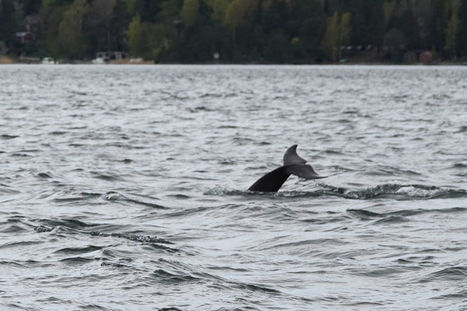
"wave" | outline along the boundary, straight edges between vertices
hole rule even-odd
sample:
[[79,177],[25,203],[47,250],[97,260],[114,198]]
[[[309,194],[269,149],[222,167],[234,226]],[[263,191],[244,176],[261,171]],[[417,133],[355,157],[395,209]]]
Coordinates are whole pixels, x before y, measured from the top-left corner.
[[79,257],[69,257],[61,259],[58,261],[65,263],[73,265],[81,265],[95,261],[99,260],[99,258],[91,258],[83,257],[77,256]]
[[15,247],[21,247],[23,248],[28,246],[42,244],[46,242],[42,241],[19,241],[17,242],[8,242],[4,244],[0,244],[0,249],[10,248]]
[[112,172],[102,172],[92,171],[90,172],[94,178],[112,182],[115,181],[121,181],[122,179],[122,177]]
[[448,294],[444,294],[436,297],[431,298],[434,299],[443,299],[441,300],[450,299],[465,299],[466,296],[467,298],[467,290],[460,290],[460,291]]
[[105,247],[102,246],[88,245],[89,246],[79,247],[68,247],[57,250],[56,253],[73,254],[83,254],[93,252],[101,249]]
[[359,190],[355,190],[347,188],[334,186],[323,184],[318,184],[318,189],[311,191],[282,191],[275,193],[264,193],[236,190],[231,190],[220,188],[214,188],[204,193],[207,195],[224,195],[247,196],[259,196],[272,199],[285,198],[309,198],[332,197],[338,197],[347,199],[362,200],[383,199],[406,200],[417,200],[440,199],[460,198],[467,197],[467,191],[463,189],[439,187],[435,186],[415,184],[383,184]]
[[99,193],[86,192],[82,192],[78,194],[80,195],[63,197],[54,198],[53,201],[59,203],[72,203],[80,201],[87,201],[96,198],[100,197],[102,195]]
[[[159,199],[154,197],[137,194],[124,194],[114,191],[110,191],[105,193],[89,192],[81,192],[73,195],[67,194],[67,196],[60,196],[53,199],[54,202],[65,204],[69,203],[74,204],[81,201],[85,203],[91,200],[101,198],[106,201],[109,201],[125,203],[132,203],[158,209],[168,209],[168,207],[152,202]],[[1,187],[2,185],[0,184],[0,194],[3,189]]]
[[8,140],[17,138],[19,137],[18,135],[2,134],[0,135],[0,139]]
[[[108,201],[116,201],[133,203],[159,209],[168,209],[168,207],[152,202],[144,200],[141,195],[137,196],[126,194],[125,195],[114,191],[111,191],[106,193],[105,198]],[[157,198],[149,197],[150,196],[145,196],[145,198],[147,198],[151,200],[157,200]]]
[[36,231],[43,232],[49,232],[58,227],[75,230],[80,230],[93,227],[98,226],[98,224],[89,224],[79,220],[70,218],[66,218],[64,219],[43,219],[39,220],[40,225],[36,227]]
[[423,279],[422,282],[426,282],[443,280],[454,281],[462,281],[466,279],[467,277],[467,266],[453,266],[436,271],[430,274]]
[[177,283],[196,281],[200,279],[191,275],[179,272],[170,272],[163,269],[158,269],[153,272],[152,276],[159,282],[157,283],[174,284],[179,284]]
[[[99,237],[105,237],[119,239],[123,239],[147,245],[154,249],[162,250],[168,253],[175,253],[181,250],[172,246],[174,243],[168,240],[156,236],[144,235],[131,232],[105,232],[122,229],[121,226],[102,224],[89,224],[79,220],[73,219],[42,219],[38,221],[40,225],[32,224],[34,230],[38,233],[50,232],[60,230],[60,234],[66,233],[71,234],[81,234]],[[83,248],[66,248],[58,250],[58,252],[69,253],[85,253],[99,249],[103,247],[90,245]]]
[[255,292],[261,292],[278,294],[282,293],[280,291],[266,286],[261,284],[255,284],[243,283],[237,282],[237,283],[233,285],[233,287],[241,289],[244,289]]
[[[151,273],[151,278],[156,280],[158,283],[175,284],[190,282],[197,282],[208,283],[212,286],[227,289],[233,289],[231,288],[246,290],[253,292],[259,292],[281,294],[279,290],[270,287],[264,284],[256,283],[248,283],[235,280],[202,271],[189,264],[174,260],[161,259],[157,261],[159,267]],[[219,271],[224,269],[215,269]]]
[[463,213],[467,212],[467,208],[461,207],[452,207],[454,208],[436,209],[426,209],[418,208],[420,209],[402,210],[385,213],[378,213],[370,211],[363,209],[347,209],[347,213],[352,216],[359,219],[364,220],[368,220],[378,218],[385,218],[389,217],[396,218],[411,216],[430,213]]

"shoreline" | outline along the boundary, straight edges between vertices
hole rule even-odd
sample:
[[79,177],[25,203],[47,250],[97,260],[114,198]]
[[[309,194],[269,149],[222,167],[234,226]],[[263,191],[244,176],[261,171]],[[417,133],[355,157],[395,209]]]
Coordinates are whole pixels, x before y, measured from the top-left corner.
[[92,60],[74,60],[70,61],[58,60],[57,63],[43,63],[40,58],[27,57],[21,60],[16,58],[5,55],[0,55],[0,65],[197,65],[201,66],[230,65],[236,65],[271,66],[269,65],[276,66],[429,66],[467,66],[467,61],[464,60],[455,62],[449,61],[436,61],[428,63],[417,62],[409,63],[381,62],[369,62],[357,61],[335,62],[307,63],[274,63],[252,62],[239,63],[219,62],[189,63],[163,63],[165,62],[155,63],[152,61],[139,60],[135,61],[127,60],[112,61],[98,64],[93,63]]

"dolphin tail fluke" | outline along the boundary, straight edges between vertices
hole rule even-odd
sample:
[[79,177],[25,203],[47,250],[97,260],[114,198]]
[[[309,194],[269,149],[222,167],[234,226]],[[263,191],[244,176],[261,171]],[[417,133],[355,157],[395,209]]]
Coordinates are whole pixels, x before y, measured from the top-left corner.
[[285,153],[283,159],[284,165],[268,173],[255,182],[248,190],[252,191],[267,192],[277,192],[291,174],[307,179],[318,179],[327,177],[318,175],[310,165],[307,165],[305,160],[299,156],[296,151],[297,145],[292,145]]
[[297,145],[292,145],[294,146],[289,147],[285,153],[283,157],[283,162],[284,166],[296,164],[305,164],[307,161],[299,156],[298,155],[296,151]]
[[318,179],[328,177],[326,176],[322,176],[318,175],[310,165],[302,164],[298,164],[294,165],[291,165],[286,167],[288,173],[292,174],[299,177],[307,179]]
[[282,166],[270,172],[262,177],[253,184],[248,190],[252,191],[267,192],[277,192],[290,175],[291,174],[286,167]]

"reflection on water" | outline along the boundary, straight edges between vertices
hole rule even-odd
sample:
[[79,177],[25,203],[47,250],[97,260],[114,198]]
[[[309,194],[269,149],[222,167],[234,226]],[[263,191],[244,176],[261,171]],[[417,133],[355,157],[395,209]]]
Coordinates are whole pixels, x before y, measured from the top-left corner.
[[[0,169],[0,274],[9,277],[0,281],[0,305],[11,310],[150,310],[174,307],[178,310],[220,310],[401,309],[460,309],[464,308],[467,245],[465,219],[467,208],[466,159],[467,69],[462,67],[257,66],[12,66],[0,67]],[[287,147],[298,143],[301,155],[319,172],[330,177],[315,182],[291,177],[277,194],[251,193],[245,190],[262,175],[278,166]]]

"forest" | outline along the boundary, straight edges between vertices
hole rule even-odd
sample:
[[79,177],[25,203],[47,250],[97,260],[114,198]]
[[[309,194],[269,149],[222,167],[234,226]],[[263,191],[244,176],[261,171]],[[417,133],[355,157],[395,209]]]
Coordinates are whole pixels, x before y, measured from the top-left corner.
[[454,62],[467,60],[467,0],[193,0],[0,0],[0,53],[17,57],[51,57],[69,61],[94,59],[97,52],[118,51],[131,58],[138,58],[159,63],[280,63],[303,64],[345,62],[374,63]]

